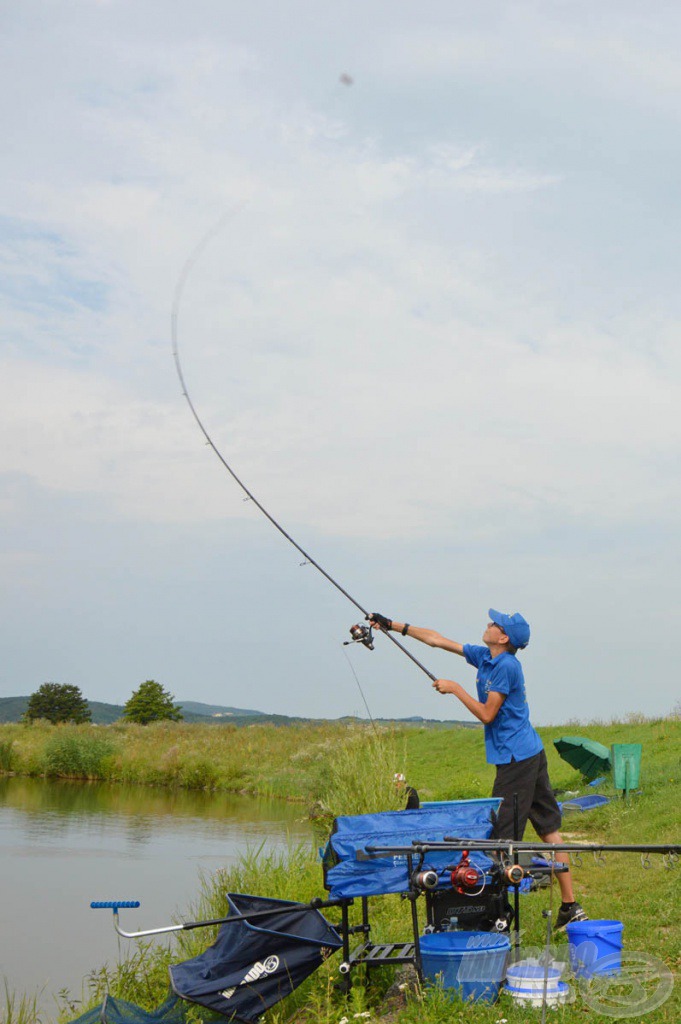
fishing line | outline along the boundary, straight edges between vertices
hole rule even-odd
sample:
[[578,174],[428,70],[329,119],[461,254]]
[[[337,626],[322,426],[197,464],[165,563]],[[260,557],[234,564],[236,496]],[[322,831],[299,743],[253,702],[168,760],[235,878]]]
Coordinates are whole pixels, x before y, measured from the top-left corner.
[[354,666],[346,651],[343,649],[343,653],[349,665],[356,682],[368,716],[376,736],[378,739],[378,731],[367,702]]
[[[227,220],[233,216],[245,203],[241,203],[223,216],[202,238],[188,258],[182,269],[177,282],[172,303],[171,324],[172,352],[177,373],[184,396],[196,423],[208,444],[223,466],[246,495],[277,530],[304,558],[309,563],[368,619],[369,612],[301,546],[280,524],[255,496],[233,469],[214,442],[198,413],[189,393],[179,356],[179,344],[178,323],[182,295],[190,273],[209,244],[220,231]],[[420,661],[391,634],[382,630],[380,631],[396,646],[423,672],[434,682],[437,678]]]

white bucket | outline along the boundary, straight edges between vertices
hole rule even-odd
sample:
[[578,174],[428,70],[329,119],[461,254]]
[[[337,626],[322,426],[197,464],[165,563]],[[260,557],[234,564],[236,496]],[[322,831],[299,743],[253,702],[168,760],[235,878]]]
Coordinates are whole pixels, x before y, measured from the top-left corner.
[[518,1003],[527,1006],[541,1007],[544,1002],[544,990],[546,984],[546,1004],[550,1007],[561,1005],[567,1001],[569,994],[569,986],[559,980],[562,972],[560,968],[541,965],[524,961],[520,961],[508,968],[504,990]]

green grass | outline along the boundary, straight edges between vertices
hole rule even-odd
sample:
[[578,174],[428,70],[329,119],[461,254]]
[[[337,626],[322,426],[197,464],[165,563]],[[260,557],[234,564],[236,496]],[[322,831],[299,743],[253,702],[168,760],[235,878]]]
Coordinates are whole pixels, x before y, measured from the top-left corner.
[[[403,770],[425,800],[487,796],[494,772],[485,763],[482,733],[474,730],[410,728],[383,730],[333,724],[279,729],[266,726],[240,730],[212,745],[215,729],[177,724],[146,729],[130,726],[94,730],[90,727],[2,727],[0,743],[12,743],[12,763],[36,775],[43,771],[51,737],[106,735],[114,749],[99,762],[108,779],[172,785],[200,785],[215,789],[245,788],[249,791],[312,802],[326,831],[331,815],[394,807],[393,770]],[[565,817],[563,833],[580,841],[647,842],[681,841],[681,721],[669,720],[585,724],[541,729],[554,786],[585,791],[580,775],[558,757],[551,742],[563,734],[585,734],[604,743],[640,741],[643,745],[641,793],[624,801],[606,787],[602,791],[614,798],[608,805],[587,814]],[[504,995],[497,1005],[466,1007],[431,988],[395,1005],[384,998],[393,976],[390,969],[374,972],[370,987],[353,971],[353,988],[347,1000],[336,989],[340,956],[335,955],[290,997],[266,1015],[266,1024],[337,1024],[345,1016],[350,1024],[371,1020],[402,1024],[438,1024],[462,1022],[525,1024],[540,1019],[540,1012],[518,1008]],[[678,920],[681,868],[665,871],[660,858],[651,858],[651,870],[644,870],[637,855],[613,854],[601,866],[590,856],[573,870],[576,893],[591,917],[623,920],[625,950],[651,953],[675,972],[680,968],[681,929]],[[224,914],[226,890],[304,900],[323,894],[321,869],[313,847],[293,847],[282,855],[246,850],[237,866],[205,878],[194,906],[187,908],[186,919]],[[105,990],[150,1008],[161,1003],[167,991],[167,964],[191,956],[206,946],[209,935],[196,931],[182,934],[168,949],[140,947],[135,956],[113,971],[94,970],[85,992],[83,1007],[100,1001]],[[397,896],[371,899],[372,938],[376,941],[406,940],[410,937],[409,906]],[[544,890],[521,898],[524,947],[541,947],[546,933],[542,910],[558,906],[558,893]],[[606,1023],[615,1018],[593,1011],[580,995],[574,1004],[551,1012],[549,1019],[557,1024]],[[677,988],[663,1005],[638,1019],[648,1024],[677,1024],[681,1019],[681,994]],[[16,999],[6,1024],[29,1020]],[[60,1021],[75,1017],[66,999]],[[556,938],[556,949],[565,951],[566,938]]]

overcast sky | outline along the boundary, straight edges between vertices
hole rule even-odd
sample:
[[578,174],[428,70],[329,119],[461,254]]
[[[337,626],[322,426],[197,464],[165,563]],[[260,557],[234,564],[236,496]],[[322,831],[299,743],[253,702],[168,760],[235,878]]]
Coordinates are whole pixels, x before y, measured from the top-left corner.
[[[374,716],[470,717],[384,638],[373,651],[341,645],[360,613],[273,529],[220,465],[190,415],[173,362],[170,327],[173,298],[179,295],[179,351],[189,393],[216,446],[266,508],[363,607],[478,643],[491,606],[525,614],[533,641],[522,656],[535,723],[670,712],[681,695],[674,640],[681,617],[679,566],[681,64],[681,7],[673,2],[464,0],[304,2],[26,0],[0,8],[2,85],[0,504],[3,650],[0,695],[28,694],[46,681],[77,684],[89,699],[120,703],[147,677],[160,681],[178,698],[312,717],[365,713],[353,667]],[[430,670],[474,687],[474,671],[457,658],[405,641]]]

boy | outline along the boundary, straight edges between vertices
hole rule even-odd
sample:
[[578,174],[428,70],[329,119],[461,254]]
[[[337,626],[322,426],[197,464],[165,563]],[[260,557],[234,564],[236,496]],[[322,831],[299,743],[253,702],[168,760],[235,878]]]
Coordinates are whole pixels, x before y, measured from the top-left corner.
[[[391,620],[378,613],[369,615],[372,626],[385,630],[392,630],[426,644],[461,656],[478,670],[476,681],[478,699],[474,698],[457,681],[437,679],[432,685],[439,693],[455,695],[484,726],[487,762],[496,766],[496,775],[492,795],[503,799],[494,829],[495,838],[510,839],[514,837],[513,795],[518,795],[519,837],[523,835],[528,818],[544,843],[562,844],[560,832],[561,814],[549,781],[546,757],[541,739],[530,723],[522,666],[516,656],[517,650],[526,648],[530,638],[530,626],[520,613],[506,614],[490,608],[488,623],[482,638],[484,646],[465,645],[447,638],[433,630]],[[562,930],[570,921],[587,921],[586,911],[575,901],[570,870],[557,874],[562,900],[555,927]],[[569,865],[568,853],[558,852],[555,859]]]

